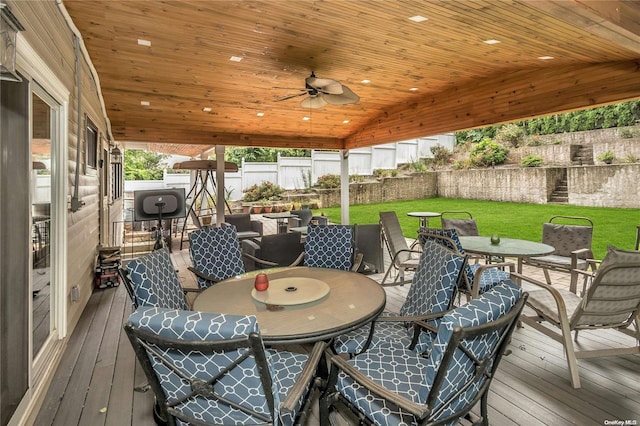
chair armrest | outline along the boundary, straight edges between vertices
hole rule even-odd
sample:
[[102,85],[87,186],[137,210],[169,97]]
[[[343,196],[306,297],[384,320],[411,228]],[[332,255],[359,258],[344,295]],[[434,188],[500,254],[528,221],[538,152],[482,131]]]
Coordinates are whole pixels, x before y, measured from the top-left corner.
[[198,277],[208,281],[214,284],[221,281],[217,279],[202,272],[198,270],[192,266],[189,266],[188,269],[190,271],[196,275]]
[[302,222],[300,217],[295,216],[297,217],[289,217],[288,220],[288,224],[289,228],[298,227],[300,227]]
[[417,250],[407,249],[402,249],[395,253],[391,262],[394,264],[395,264],[397,257],[402,253],[411,253],[422,254],[422,252]]
[[490,268],[505,267],[503,268],[509,267],[509,273],[511,274],[515,272],[515,264],[511,262],[502,262],[500,263],[492,263],[479,266],[477,269],[472,283],[471,294],[472,299],[478,298],[480,290],[480,279],[482,274],[486,269]]
[[303,262],[305,253],[303,250],[298,257],[289,265],[287,266],[297,266],[301,264]]
[[321,360],[324,360],[325,349],[327,346],[327,342],[316,342],[300,375],[292,388],[281,404],[281,412],[290,413],[294,410],[299,400],[303,397],[303,393],[308,384],[313,380],[316,375],[317,370]]
[[593,257],[593,255],[591,249],[586,248],[582,248],[582,249],[575,250],[571,252],[571,269],[577,269],[577,262],[580,255],[584,254],[588,255],[585,257],[589,258]]
[[189,309],[192,309],[192,302],[190,302],[186,296],[191,293],[195,293],[199,294],[200,293],[204,290],[200,288],[193,288],[183,287],[182,290],[185,295],[185,299],[187,299],[187,304]]
[[357,272],[359,269],[363,261],[363,257],[364,257],[363,253],[356,253],[354,257],[354,261],[351,270],[353,272]]
[[247,253],[242,252],[242,256],[251,260],[256,263],[261,265],[274,267],[277,266],[281,266],[277,264],[277,263],[261,259]]
[[390,402],[400,408],[421,419],[425,418],[432,410],[425,405],[420,405],[406,399],[376,383],[369,378],[338,355],[335,355],[330,358],[331,368],[330,380],[333,382],[333,378],[337,376],[339,370],[350,376],[353,380],[377,396]]
[[251,223],[251,227],[252,231],[259,233],[262,237],[263,233],[263,222],[255,220],[252,220]]
[[541,288],[550,292],[556,303],[558,311],[558,316],[562,326],[567,328],[564,329],[569,330],[569,326],[568,315],[571,314],[567,312],[566,305],[562,296],[558,290],[550,285],[534,279],[520,275],[522,274],[513,273],[512,275],[519,278],[523,281]]
[[318,224],[323,225],[329,224],[328,223],[328,218],[325,216],[312,216],[312,217],[311,221],[316,220]]

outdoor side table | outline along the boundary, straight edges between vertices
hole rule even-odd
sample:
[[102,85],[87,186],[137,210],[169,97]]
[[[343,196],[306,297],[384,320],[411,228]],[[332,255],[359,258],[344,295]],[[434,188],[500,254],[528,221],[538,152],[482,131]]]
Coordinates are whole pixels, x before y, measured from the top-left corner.
[[293,217],[297,217],[297,216],[288,212],[284,212],[280,213],[268,213],[261,215],[264,217],[270,219],[275,219],[277,222],[277,233],[286,233],[288,229],[287,219]]

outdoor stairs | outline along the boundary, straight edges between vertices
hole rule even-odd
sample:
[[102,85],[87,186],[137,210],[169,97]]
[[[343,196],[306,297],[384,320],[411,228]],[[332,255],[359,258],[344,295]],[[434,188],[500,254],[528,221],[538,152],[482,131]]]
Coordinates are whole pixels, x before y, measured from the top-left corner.
[[590,144],[588,145],[576,145],[577,149],[572,159],[572,165],[594,165],[593,152],[593,148]]
[[557,182],[553,191],[552,192],[548,203],[553,204],[568,204],[568,186],[566,169],[565,168],[562,178]]

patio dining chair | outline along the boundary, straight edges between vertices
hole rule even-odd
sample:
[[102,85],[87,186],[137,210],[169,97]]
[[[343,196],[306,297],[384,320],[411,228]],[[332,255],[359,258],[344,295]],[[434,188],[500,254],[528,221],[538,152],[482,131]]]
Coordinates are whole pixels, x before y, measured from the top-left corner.
[[355,254],[354,243],[354,234],[353,227],[349,225],[319,225],[309,224],[307,234],[305,239],[304,264],[305,266],[337,269],[349,271],[357,271],[362,260],[362,254]]
[[245,265],[247,271],[283,266],[295,266],[301,264],[304,257],[303,251],[304,246],[301,242],[301,232],[290,232],[264,235],[259,240],[253,239],[246,239],[241,241],[241,247]]
[[496,286],[477,299],[446,314],[441,320],[428,359],[417,352],[400,346],[381,346],[347,360],[339,355],[330,357],[331,368],[327,387],[320,400],[320,425],[328,426],[330,412],[339,402],[345,404],[357,413],[360,424],[377,425],[454,425],[480,401],[481,419],[474,424],[489,425],[487,399],[489,387],[505,351],[526,299],[520,287],[508,281]]
[[189,252],[193,266],[187,268],[196,275],[198,287],[204,289],[222,280],[244,273],[245,269],[239,240],[235,226],[231,225],[224,225],[220,227],[209,226],[189,232]]
[[[433,333],[437,328],[441,316],[452,307],[455,292],[462,277],[462,270],[467,260],[443,246],[432,241],[427,241],[410,288],[405,300],[398,313],[385,311],[371,323],[347,333],[335,337],[332,344],[334,352],[348,354],[352,356],[383,344],[390,344],[401,347],[410,347],[422,353],[431,346]],[[432,326],[432,332],[427,332],[414,335],[414,329],[411,321],[428,320]]]
[[291,425],[304,419],[309,407],[310,395],[321,383],[316,377],[325,347],[323,342],[316,343],[309,355],[270,349],[265,349],[255,317],[155,308],[140,308],[130,316],[124,328],[155,395],[154,417],[159,424],[176,425],[248,425],[252,424]]
[[158,307],[174,309],[188,309],[188,303],[185,293],[200,291],[196,289],[183,288],[171,259],[167,248],[163,248],[127,262],[119,271],[122,281],[131,299],[134,308],[143,307]]
[[464,211],[445,211],[441,213],[441,224],[443,229],[455,229],[459,237],[460,236],[478,236],[479,234],[477,223],[470,212]]
[[567,272],[571,274],[570,283],[572,291],[577,287],[577,277],[576,270],[586,270],[589,265],[587,259],[593,259],[592,245],[593,223],[589,218],[583,217],[557,215],[552,217],[548,222],[543,223],[542,238],[542,243],[547,244],[555,248],[554,253],[544,256],[525,258],[524,263],[542,268],[544,273],[547,284],[551,284],[549,270]]
[[[409,247],[403,234],[397,215],[394,211],[379,212],[380,222],[382,227],[383,237],[388,251],[391,258],[391,262],[381,282],[381,285],[402,285],[412,280],[405,280],[405,271],[416,271],[421,253],[420,250],[414,250]],[[397,272],[392,283],[386,284],[386,280],[395,269]]]
[[[464,270],[464,276],[463,285],[459,290],[471,298],[476,298],[481,294],[485,292],[495,285],[510,278],[510,272],[514,272],[515,266],[512,262],[508,262],[485,264],[471,264],[467,263]],[[462,256],[467,255],[461,244],[455,229],[420,228],[418,232],[418,239],[424,247],[425,242],[431,240],[444,245],[455,252]],[[500,268],[509,268],[508,272]]]
[[[529,291],[530,295],[527,305],[534,310],[535,314],[522,316],[522,321],[562,344],[566,355],[572,386],[577,389],[581,386],[578,369],[577,359],[640,353],[640,321],[638,317],[640,310],[640,252],[632,251],[625,251],[609,247],[606,255],[595,272],[577,271],[587,279],[583,283],[582,295],[578,295],[575,290],[565,290],[529,278],[525,280],[535,286],[534,290]],[[599,349],[574,346],[571,337],[571,332],[575,333],[574,339],[577,343],[579,330],[599,330],[602,329],[614,329],[635,338],[635,344],[631,346]],[[631,329],[634,323],[635,330]]]

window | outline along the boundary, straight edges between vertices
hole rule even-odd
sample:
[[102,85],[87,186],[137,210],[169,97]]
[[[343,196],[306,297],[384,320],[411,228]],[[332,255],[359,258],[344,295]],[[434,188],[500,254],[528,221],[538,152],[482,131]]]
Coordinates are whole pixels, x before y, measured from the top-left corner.
[[98,129],[88,117],[86,119],[86,133],[85,137],[86,149],[86,164],[88,168],[93,169],[97,169],[98,160],[97,156],[98,140]]

